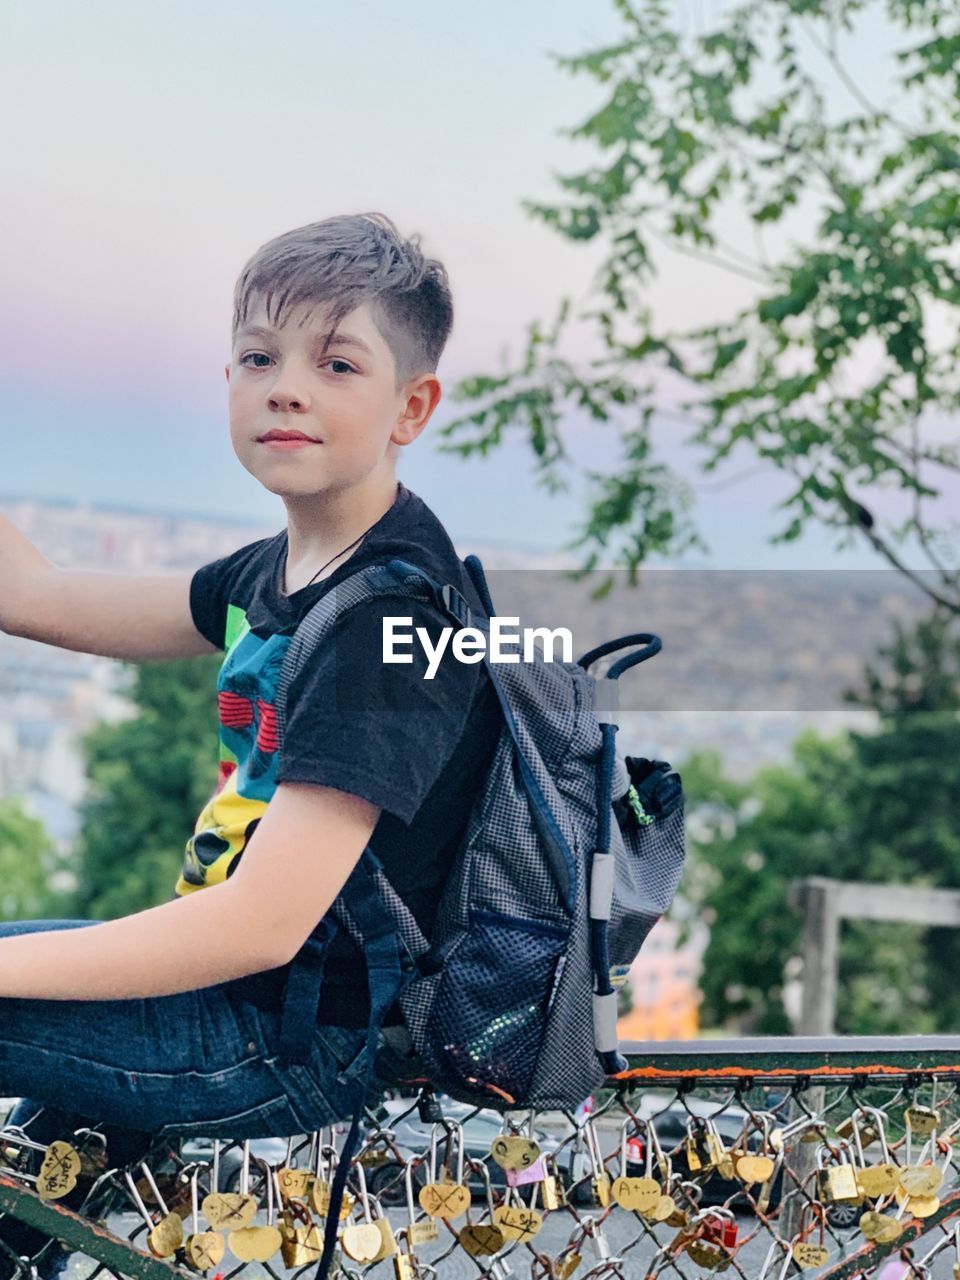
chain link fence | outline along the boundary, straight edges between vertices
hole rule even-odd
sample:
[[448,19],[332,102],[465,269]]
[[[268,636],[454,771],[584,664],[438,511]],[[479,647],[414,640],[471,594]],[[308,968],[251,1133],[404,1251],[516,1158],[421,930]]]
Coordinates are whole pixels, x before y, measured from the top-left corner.
[[[960,1128],[960,1038],[920,1038],[898,1041],[814,1040],[702,1042],[673,1046],[632,1046],[630,1070],[599,1093],[588,1112],[535,1114],[470,1109],[430,1095],[386,1100],[367,1111],[363,1142],[350,1170],[334,1271],[351,1278],[549,1280],[676,1277],[685,1280],[720,1271],[748,1280],[776,1280],[805,1271],[834,1280],[878,1274],[882,1280],[960,1275],[960,1192],[956,1144]],[[37,1248],[19,1254],[0,1240],[0,1274],[50,1275],[65,1264],[76,1277],[108,1274],[160,1280],[176,1272],[229,1280],[241,1275],[283,1277],[315,1273],[343,1134],[334,1129],[290,1139],[232,1143],[158,1141],[137,1165],[111,1169],[109,1148],[96,1128],[66,1134],[48,1147],[35,1146],[25,1132],[0,1130],[0,1209],[36,1229]]]

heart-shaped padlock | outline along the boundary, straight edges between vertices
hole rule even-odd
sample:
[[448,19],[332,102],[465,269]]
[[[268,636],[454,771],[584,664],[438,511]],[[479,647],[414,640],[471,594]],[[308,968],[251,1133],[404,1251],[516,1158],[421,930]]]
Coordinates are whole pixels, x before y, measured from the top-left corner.
[[774,1162],[770,1157],[759,1155],[742,1155],[736,1161],[736,1174],[745,1184],[764,1183],[769,1179],[774,1170]]
[[383,1242],[381,1232],[373,1222],[352,1223],[344,1229],[340,1238],[343,1251],[353,1260],[360,1263],[369,1263],[374,1261],[379,1253]]
[[49,1145],[42,1161],[36,1185],[37,1193],[42,1200],[53,1200],[62,1198],[75,1188],[81,1168],[81,1156],[68,1142],[57,1140]]
[[532,1139],[516,1135],[501,1135],[495,1139],[491,1145],[491,1157],[504,1170],[520,1170],[528,1168],[537,1161],[540,1155],[539,1145]]
[[859,1227],[863,1235],[868,1239],[878,1243],[888,1243],[899,1238],[903,1229],[902,1223],[888,1215],[880,1213],[875,1210],[868,1210],[859,1218]]
[[534,1210],[521,1205],[500,1205],[495,1211],[493,1220],[502,1233],[506,1241],[518,1241],[522,1243],[533,1239],[539,1232],[543,1223],[541,1215]]
[[621,1208],[647,1215],[658,1205],[662,1194],[660,1184],[653,1178],[620,1176],[614,1181],[612,1187],[612,1197]]
[[201,1209],[211,1227],[226,1230],[238,1230],[249,1226],[257,1212],[257,1202],[252,1196],[239,1193],[223,1192],[211,1192],[203,1198]]
[[204,1272],[218,1266],[222,1260],[225,1252],[225,1242],[223,1236],[214,1231],[192,1232],[187,1238],[184,1245],[187,1261],[193,1270]]
[[240,1228],[229,1233],[228,1242],[230,1250],[240,1262],[266,1262],[276,1254],[282,1243],[280,1231],[276,1226],[263,1225]]
[[898,1167],[891,1163],[883,1163],[863,1168],[858,1175],[858,1180],[865,1195],[871,1199],[893,1194],[898,1185]]
[[812,1269],[822,1267],[829,1259],[829,1249],[824,1245],[809,1241],[798,1241],[792,1247],[791,1252],[794,1260],[801,1269]]
[[914,1165],[900,1169],[897,1178],[900,1187],[908,1195],[912,1197],[930,1197],[936,1194],[943,1182],[943,1172],[937,1167],[933,1165]]
[[503,1248],[505,1241],[504,1235],[499,1227],[487,1224],[468,1224],[460,1229],[458,1236],[460,1244],[471,1257],[493,1256]]
[[471,1202],[470,1192],[466,1186],[458,1183],[443,1183],[431,1182],[421,1188],[418,1197],[421,1208],[431,1217],[443,1219],[448,1221],[456,1219],[466,1212]]
[[673,1225],[683,1225],[670,1222],[678,1211],[675,1200],[671,1195],[661,1194],[656,1205],[643,1216],[654,1222],[669,1222]]
[[150,1252],[159,1258],[171,1257],[181,1245],[183,1238],[183,1226],[182,1219],[176,1213],[169,1212],[148,1232],[147,1243]]

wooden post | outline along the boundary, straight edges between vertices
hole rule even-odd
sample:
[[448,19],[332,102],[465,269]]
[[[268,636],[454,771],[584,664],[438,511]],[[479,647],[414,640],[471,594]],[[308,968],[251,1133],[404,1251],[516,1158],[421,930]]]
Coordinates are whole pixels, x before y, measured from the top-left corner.
[[[839,923],[838,898],[830,882],[823,878],[809,878],[800,885],[800,901],[805,913],[803,948],[803,987],[799,1034],[811,1036],[833,1035],[835,1021]],[[783,1175],[783,1205],[781,1213],[781,1232],[788,1242],[799,1233],[801,1215],[806,1199],[792,1181],[793,1176],[803,1185],[816,1168],[817,1144],[795,1142],[786,1157]],[[825,1101],[824,1087],[816,1086],[808,1090],[803,1099],[806,1106],[816,1114],[822,1111]],[[790,1108],[790,1121],[800,1119],[804,1112],[795,1101]]]
[[836,887],[826,878],[810,878],[802,883],[802,899],[805,915],[803,950],[803,987],[799,1035],[828,1036],[834,1034],[838,957],[839,914]]

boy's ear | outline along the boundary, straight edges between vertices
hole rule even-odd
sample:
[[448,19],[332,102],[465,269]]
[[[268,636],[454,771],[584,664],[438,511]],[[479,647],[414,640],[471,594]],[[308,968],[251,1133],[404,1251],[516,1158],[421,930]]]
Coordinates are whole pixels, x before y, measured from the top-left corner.
[[228,384],[229,383],[230,377],[230,372],[231,366],[229,362],[224,366],[225,377]]
[[434,374],[425,374],[410,383],[406,392],[407,397],[405,406],[390,437],[393,443],[399,445],[408,445],[418,436],[425,427],[441,398],[442,392],[441,384]]

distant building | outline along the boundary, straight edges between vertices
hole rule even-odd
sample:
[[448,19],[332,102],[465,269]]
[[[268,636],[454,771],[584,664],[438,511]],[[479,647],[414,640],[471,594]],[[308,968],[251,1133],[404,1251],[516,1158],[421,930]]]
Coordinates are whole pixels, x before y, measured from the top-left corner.
[[621,1040],[679,1040],[695,1038],[699,1032],[699,1011],[700,995],[698,987],[702,942],[693,942],[683,946],[678,945],[679,928],[672,921],[662,920],[653,929],[629,972],[628,981],[633,1008],[618,1021],[618,1033]]

